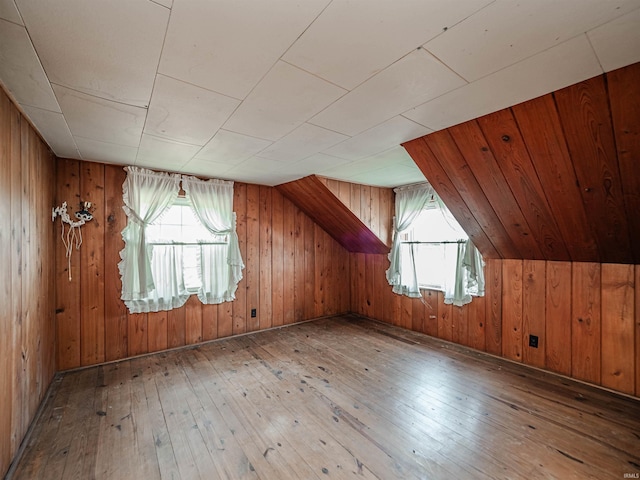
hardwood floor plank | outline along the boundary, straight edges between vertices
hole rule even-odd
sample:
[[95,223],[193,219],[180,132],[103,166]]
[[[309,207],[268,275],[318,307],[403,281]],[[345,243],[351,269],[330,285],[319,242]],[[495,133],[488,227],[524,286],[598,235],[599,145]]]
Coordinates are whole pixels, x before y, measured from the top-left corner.
[[640,401],[404,329],[352,315],[342,315],[62,374],[15,470],[14,480],[38,478],[153,479],[340,479],[345,478],[382,479],[463,478],[486,479],[537,478],[623,478],[624,474],[640,474]]

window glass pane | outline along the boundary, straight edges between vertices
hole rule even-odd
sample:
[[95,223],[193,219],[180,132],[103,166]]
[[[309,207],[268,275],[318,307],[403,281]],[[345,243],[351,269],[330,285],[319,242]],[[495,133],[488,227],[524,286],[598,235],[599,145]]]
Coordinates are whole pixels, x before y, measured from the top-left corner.
[[[401,249],[402,272],[414,272],[411,264],[413,255],[418,283],[421,287],[444,291],[446,285],[452,283],[457,261],[457,242],[467,240],[468,236],[451,215],[445,215],[437,205],[430,203],[420,214],[403,240],[407,242],[417,242],[404,244]],[[440,242],[453,242],[451,243],[438,243]],[[406,285],[404,277],[402,281]]]
[[[201,277],[202,246],[198,243],[209,244],[213,243],[224,244],[228,243],[228,237],[212,235],[199,221],[187,200],[179,197],[174,204],[153,224],[146,226],[146,240],[149,245],[150,250],[156,254],[164,253],[174,255],[180,262],[179,268],[186,290],[191,293],[197,293],[202,286]],[[155,268],[154,275],[158,274],[158,278],[162,278],[164,273]],[[220,248],[224,249],[226,247],[220,244]],[[217,262],[225,266],[224,262]]]
[[183,250],[183,270],[185,286],[188,291],[196,291],[200,288],[201,284],[199,272],[200,259],[199,250],[199,246],[191,245],[181,246]]
[[445,250],[442,245],[420,244],[416,246],[416,258],[418,284],[432,288],[439,289],[444,287],[444,275],[446,271]]
[[158,222],[163,224],[167,224],[180,225],[182,221],[182,208],[176,205],[175,205],[166,210],[161,217]]
[[146,233],[147,241],[151,243],[179,243],[196,244],[199,242],[227,242],[226,238],[213,235],[200,223],[186,199],[182,198],[178,198],[175,204],[168,209],[154,224],[147,226]]
[[442,241],[451,241],[466,240],[468,236],[456,221],[452,218],[448,222],[440,209],[432,208],[423,210],[414,223],[411,235],[413,241],[435,242]]

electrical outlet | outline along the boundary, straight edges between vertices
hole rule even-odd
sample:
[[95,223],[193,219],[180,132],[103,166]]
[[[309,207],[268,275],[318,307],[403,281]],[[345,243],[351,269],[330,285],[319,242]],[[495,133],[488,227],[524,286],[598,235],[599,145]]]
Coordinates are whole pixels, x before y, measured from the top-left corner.
[[253,308],[252,310],[251,308],[251,318],[255,318],[257,315],[257,309]]
[[529,346],[534,348],[538,348],[538,336],[533,335],[529,335]]

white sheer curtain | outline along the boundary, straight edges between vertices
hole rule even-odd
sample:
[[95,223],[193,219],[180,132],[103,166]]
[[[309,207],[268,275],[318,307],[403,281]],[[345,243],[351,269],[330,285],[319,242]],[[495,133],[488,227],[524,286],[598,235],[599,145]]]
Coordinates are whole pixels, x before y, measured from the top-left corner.
[[393,230],[393,241],[391,250],[388,257],[390,261],[390,267],[386,272],[387,279],[394,293],[401,294],[416,298],[421,297],[416,272],[415,259],[411,248],[411,263],[413,267],[413,273],[408,280],[402,283],[400,250],[401,246],[401,234],[409,229],[412,223],[418,216],[435,192],[429,183],[396,188],[395,211]]
[[[128,218],[128,222],[122,234],[126,247],[120,252],[121,260],[119,266],[122,282],[122,299],[132,313],[168,310],[181,306],[185,303],[189,295],[185,288],[182,278],[182,260],[179,252],[166,246],[148,246],[145,237],[146,227],[155,221],[174,203],[179,191],[180,176],[176,174],[160,173],[138,167],[126,167],[127,177],[123,185],[124,210]],[[164,279],[156,284],[153,272],[158,272],[157,277]]]
[[[396,188],[396,214],[394,218],[394,238],[389,258],[391,265],[387,273],[387,280],[393,288],[393,292],[415,298],[421,297],[419,280],[420,272],[424,279],[424,269],[435,268],[440,270],[445,303],[460,306],[471,302],[472,296],[484,296],[484,263],[480,253],[432,187],[427,183]],[[440,254],[437,259],[432,255],[425,255],[425,250],[420,250],[420,244],[405,244],[402,252],[405,257],[401,257],[402,233],[413,230],[414,241],[427,243],[440,246]],[[426,209],[436,213],[426,217]]]
[[445,283],[444,300],[444,304],[452,304],[458,306],[462,306],[471,302],[473,296],[484,296],[485,287],[484,266],[484,262],[480,253],[470,239],[465,242],[457,244],[457,250],[456,263],[453,278],[449,277],[448,281]]
[[204,304],[219,303],[234,300],[238,282],[242,279],[242,270],[244,266],[239,247],[239,243],[236,231],[236,217],[233,211],[233,181],[213,180],[204,181],[194,177],[182,176],[182,185],[196,215],[204,227],[208,229],[212,234],[227,237],[229,242],[218,245],[200,245],[201,286],[198,292],[198,297]]

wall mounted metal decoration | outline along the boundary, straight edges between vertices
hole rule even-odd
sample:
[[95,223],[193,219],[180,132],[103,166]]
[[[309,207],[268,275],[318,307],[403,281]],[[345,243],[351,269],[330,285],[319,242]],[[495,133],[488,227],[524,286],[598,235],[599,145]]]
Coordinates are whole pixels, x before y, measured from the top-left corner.
[[[74,213],[75,220],[72,219],[67,211],[67,202],[63,202],[61,206],[56,207],[52,209],[52,221],[55,221],[56,217],[60,217],[62,226],[61,237],[66,250],[66,257],[68,260],[68,277],[70,282],[72,280],[71,267],[71,257],[74,245],[77,250],[82,243],[82,235],[80,227],[94,218],[90,210],[93,204],[90,202],[80,202],[80,210]],[[68,226],[65,234],[65,224]]]

